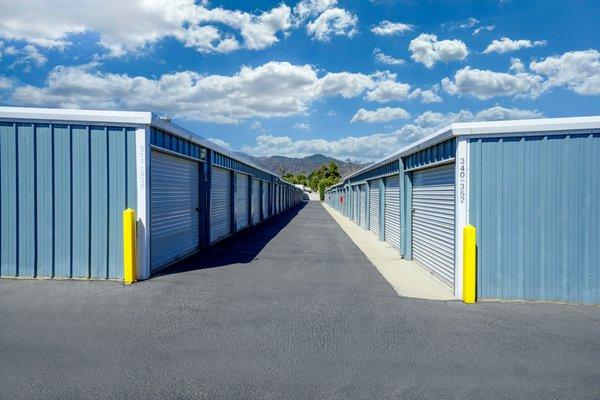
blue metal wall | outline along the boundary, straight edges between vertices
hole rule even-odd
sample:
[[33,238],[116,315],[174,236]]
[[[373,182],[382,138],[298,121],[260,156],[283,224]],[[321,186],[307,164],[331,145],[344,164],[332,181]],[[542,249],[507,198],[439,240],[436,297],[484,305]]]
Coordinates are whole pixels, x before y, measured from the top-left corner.
[[470,140],[470,223],[477,227],[478,263],[478,299],[542,300],[600,304],[600,134],[574,134],[569,135],[554,135],[474,139]]
[[122,210],[136,205],[135,132],[134,128],[57,124],[0,122],[0,276],[76,277],[87,278],[120,278],[122,274]]

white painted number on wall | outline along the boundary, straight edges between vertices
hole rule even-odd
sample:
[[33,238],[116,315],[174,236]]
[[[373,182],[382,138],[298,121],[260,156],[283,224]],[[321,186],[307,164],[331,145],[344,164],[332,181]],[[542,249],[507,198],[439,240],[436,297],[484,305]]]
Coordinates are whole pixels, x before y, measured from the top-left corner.
[[466,203],[466,162],[464,157],[460,157],[459,160],[459,169],[458,167],[459,173],[459,203],[463,204]]

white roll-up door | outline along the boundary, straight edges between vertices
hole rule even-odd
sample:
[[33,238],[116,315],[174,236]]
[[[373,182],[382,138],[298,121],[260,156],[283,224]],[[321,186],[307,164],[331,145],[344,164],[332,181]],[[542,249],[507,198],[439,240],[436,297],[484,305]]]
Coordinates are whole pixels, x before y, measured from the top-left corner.
[[260,189],[261,181],[254,179],[252,189],[252,223],[257,225],[260,221]]
[[366,217],[367,213],[366,206],[366,185],[362,184],[360,186],[359,204],[360,210],[360,226],[365,229],[367,228],[366,225]]
[[269,217],[268,212],[268,202],[269,196],[268,198],[269,187],[269,183],[263,181],[262,184],[262,206],[263,218],[265,219]]
[[412,248],[413,258],[420,262],[450,286],[454,286],[455,208],[454,198],[455,182],[454,164],[414,172],[413,177],[412,204],[413,209],[412,218]]
[[200,243],[199,163],[190,159],[167,154],[153,149],[151,153],[150,216],[151,241],[150,245],[151,261],[151,269],[154,270],[180,258],[198,248]]
[[369,182],[370,194],[369,203],[370,201],[369,218],[369,230],[379,237],[380,233],[379,215],[380,211],[380,195],[379,180],[374,180]]
[[231,227],[231,192],[230,171],[213,166],[211,176],[211,190],[210,213],[210,239],[211,243],[229,235]]
[[249,178],[247,174],[236,173],[236,181],[235,204],[235,211],[236,231],[243,229],[249,225]]
[[395,176],[385,178],[385,208],[384,227],[385,241],[394,248],[400,250],[400,210],[399,175],[393,175]]
[[354,217],[353,219],[358,225],[360,216],[359,199],[359,186],[354,186],[353,189],[353,197]]

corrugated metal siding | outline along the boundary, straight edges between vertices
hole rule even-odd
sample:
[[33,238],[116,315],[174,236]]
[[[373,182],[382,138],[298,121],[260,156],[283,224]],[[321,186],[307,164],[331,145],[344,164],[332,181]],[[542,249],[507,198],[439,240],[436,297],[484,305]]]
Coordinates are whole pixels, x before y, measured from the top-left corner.
[[395,176],[385,178],[385,219],[384,221],[385,241],[396,249],[400,250],[400,206],[399,175],[393,175]]
[[262,200],[263,218],[265,219],[269,217],[269,209],[268,205],[269,205],[268,201],[269,197],[269,188],[270,184],[267,182],[262,181],[262,185],[263,189],[262,194]]
[[151,269],[156,269],[177,259],[199,248],[200,242],[200,226],[199,163],[185,158],[174,156],[153,150],[151,154],[150,217],[150,231],[151,244],[150,249]]
[[445,141],[412,154],[404,158],[404,169],[409,170],[416,168],[423,167],[427,165],[452,160],[455,158],[456,150],[456,141],[454,137]]
[[454,268],[455,232],[454,228],[455,212],[454,195],[455,191],[454,180],[454,163],[440,167],[421,170],[413,174],[412,201],[412,252],[414,259],[422,263],[450,286],[454,287]]
[[380,235],[380,226],[379,222],[380,218],[380,188],[379,190],[380,180],[374,180],[369,182],[370,192],[369,194],[370,198],[370,204],[369,217],[370,225],[369,230],[372,231],[378,238]]
[[212,243],[230,234],[231,232],[231,192],[230,171],[213,166],[211,174],[210,229],[210,242]]
[[476,139],[470,141],[470,221],[477,229],[478,261],[478,298],[489,299],[563,301],[600,304],[600,134],[575,134],[502,138]]
[[249,176],[244,174],[236,173],[236,181],[235,204],[235,214],[236,230],[242,229],[248,226],[249,224]]
[[261,181],[254,179],[252,187],[252,224],[256,224],[260,222],[260,189]]
[[121,278],[123,266],[122,245],[122,212],[126,207],[136,208],[135,128],[38,123],[19,123],[1,122],[0,130],[0,276]]
[[383,176],[388,175],[399,172],[399,160],[393,160],[386,164],[370,169],[348,179],[349,182],[358,182]]
[[360,226],[365,229],[367,228],[366,225],[366,216],[367,212],[366,207],[366,185],[362,184],[359,186],[360,192],[359,196],[360,218]]

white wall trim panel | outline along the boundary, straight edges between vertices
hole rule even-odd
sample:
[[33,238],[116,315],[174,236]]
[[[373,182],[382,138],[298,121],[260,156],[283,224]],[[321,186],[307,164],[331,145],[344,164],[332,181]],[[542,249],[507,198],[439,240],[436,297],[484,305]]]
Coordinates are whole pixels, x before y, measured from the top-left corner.
[[469,224],[469,180],[470,172],[468,138],[459,138],[457,142],[455,176],[456,188],[455,196],[456,218],[455,224],[456,228],[455,235],[455,277],[454,294],[456,298],[462,298],[463,262],[463,230],[465,226]]
[[150,142],[149,128],[138,128],[135,135],[136,159],[137,210],[136,210],[137,258],[138,279],[148,279],[151,273],[150,266],[150,256],[149,252],[150,246],[150,217],[149,213],[150,193],[148,183],[150,179],[150,168],[149,164],[150,156]]

